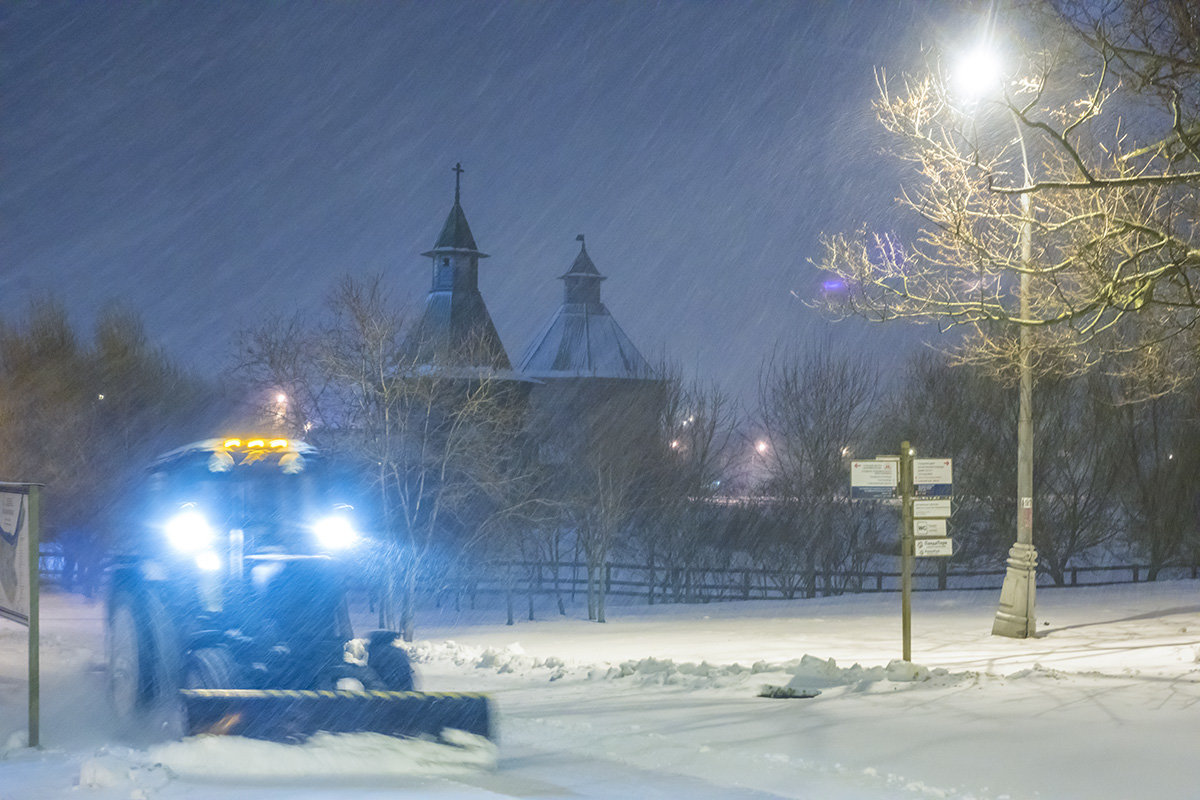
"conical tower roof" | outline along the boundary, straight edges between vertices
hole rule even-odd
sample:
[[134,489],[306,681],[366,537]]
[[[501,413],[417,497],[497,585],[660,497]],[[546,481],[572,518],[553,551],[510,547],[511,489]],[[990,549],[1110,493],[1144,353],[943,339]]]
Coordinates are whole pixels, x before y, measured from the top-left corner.
[[445,252],[472,252],[482,259],[489,256],[479,251],[461,205],[461,162],[455,165],[456,180],[454,202],[433,248],[421,255],[432,256]]
[[581,250],[567,272],[560,276],[561,279],[578,276],[584,276],[593,277],[601,280],[605,279],[598,271],[587,252],[586,248],[584,235],[580,234],[575,239],[581,243]]
[[447,250],[466,250],[477,251],[477,247],[460,203],[456,199],[434,247],[434,251]]
[[654,377],[652,368],[600,300],[599,283],[604,280],[587,253],[580,235],[581,250],[569,270],[560,277],[565,283],[564,302],[527,349],[519,365],[520,372],[534,378],[579,377],[645,379]]

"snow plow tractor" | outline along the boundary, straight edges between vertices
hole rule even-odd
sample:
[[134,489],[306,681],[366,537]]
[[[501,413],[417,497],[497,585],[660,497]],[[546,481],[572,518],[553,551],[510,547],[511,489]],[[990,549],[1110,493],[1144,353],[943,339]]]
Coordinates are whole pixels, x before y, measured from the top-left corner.
[[395,633],[379,631],[354,639],[344,583],[356,551],[365,546],[334,471],[312,447],[296,441],[266,437],[207,440],[165,454],[152,464],[140,514],[145,522],[115,559],[106,609],[109,695],[117,716],[130,731],[160,725],[175,733],[182,711],[182,734],[234,734],[278,741],[301,741],[314,732],[373,732],[406,737],[439,737],[446,728],[491,737],[488,699],[476,693],[417,693],[408,659]]

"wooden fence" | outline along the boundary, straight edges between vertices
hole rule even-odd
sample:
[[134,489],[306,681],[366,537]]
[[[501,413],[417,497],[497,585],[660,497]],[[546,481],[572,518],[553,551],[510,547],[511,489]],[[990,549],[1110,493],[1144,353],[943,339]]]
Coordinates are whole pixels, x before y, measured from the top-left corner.
[[[700,603],[739,600],[808,598],[856,593],[900,592],[901,578],[899,571],[871,570],[848,572],[778,570],[759,568],[699,567],[675,568],[612,562],[602,570],[607,596],[649,603]],[[587,597],[587,564],[580,562],[540,563],[530,562],[503,562],[491,564],[477,574],[450,579],[430,587],[429,596],[438,603],[474,604],[479,597],[511,596],[573,599]],[[922,564],[914,575],[913,591],[964,590],[1000,590],[1006,571],[950,569],[944,560],[932,568]],[[1096,586],[1145,582],[1152,571],[1147,564],[1076,567],[1065,570],[1065,586]],[[57,550],[42,550],[41,561],[42,576],[49,582],[59,581],[65,560]],[[1200,579],[1200,564],[1160,567],[1158,579]],[[1047,572],[1038,572],[1039,586],[1055,585]]]
[[[855,593],[900,592],[901,577],[898,571],[869,570],[850,573],[843,572],[776,570],[757,568],[670,568],[614,563],[602,570],[608,597],[644,600],[647,604],[764,599],[792,599]],[[510,562],[491,565],[485,573],[448,582],[436,593],[439,604],[449,601],[474,604],[476,597],[502,595],[561,598],[587,597],[587,566],[583,563],[542,563]],[[1005,574],[1004,570],[950,570],[943,562],[940,567],[914,573],[913,591],[962,590],[1000,590]],[[1151,571],[1147,565],[1109,565],[1072,568],[1066,571],[1066,586],[1094,586],[1146,582]],[[1200,565],[1160,567],[1158,579],[1197,579],[1200,575]],[[1050,574],[1042,572],[1038,577],[1039,586],[1054,586]]]

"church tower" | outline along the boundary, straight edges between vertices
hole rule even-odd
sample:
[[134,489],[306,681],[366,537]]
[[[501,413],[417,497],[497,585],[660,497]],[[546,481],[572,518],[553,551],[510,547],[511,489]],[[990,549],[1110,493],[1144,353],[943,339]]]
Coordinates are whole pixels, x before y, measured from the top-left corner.
[[489,256],[478,249],[461,205],[461,164],[456,164],[454,203],[433,248],[422,254],[432,260],[432,283],[421,318],[408,339],[406,349],[416,363],[451,367],[484,367],[501,370],[511,370],[511,364],[478,287],[478,261]]
[[564,283],[563,303],[526,351],[520,363],[521,374],[538,382],[531,389],[530,430],[534,432],[540,458],[546,463],[583,465],[600,449],[635,451],[653,438],[666,387],[601,301],[600,284],[605,279],[594,266],[580,234],[581,249],[567,272],[559,277]]
[[601,301],[600,284],[606,278],[599,273],[586,250],[583,234],[576,237],[582,246],[570,269],[559,278],[564,282],[564,299],[558,310],[524,354],[519,369],[523,374],[537,379],[572,378],[645,379],[653,378],[653,370]]

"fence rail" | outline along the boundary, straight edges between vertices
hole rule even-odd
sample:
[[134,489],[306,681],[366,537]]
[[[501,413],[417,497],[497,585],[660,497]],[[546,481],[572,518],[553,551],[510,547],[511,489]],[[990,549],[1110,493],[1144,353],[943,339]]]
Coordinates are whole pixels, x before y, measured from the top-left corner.
[[[695,602],[764,599],[791,599],[857,593],[900,592],[901,578],[899,571],[875,570],[848,572],[777,570],[758,568],[666,568],[613,562],[602,570],[604,583],[609,597],[642,598],[648,603]],[[556,597],[587,595],[588,569],[585,563],[557,563],[508,562],[490,565],[486,573],[449,582],[439,591],[441,601],[452,596],[458,603],[464,598],[501,595]],[[1000,590],[1005,574],[1005,570],[953,570],[943,567],[914,574],[913,591],[964,590]],[[1145,582],[1153,573],[1147,564],[1076,567],[1064,571],[1064,586],[1095,586]],[[1173,565],[1159,568],[1155,577],[1165,579],[1200,578],[1200,565]],[[1038,574],[1038,585],[1055,586],[1048,572]]]
[[[649,604],[767,599],[792,599],[858,593],[900,592],[901,576],[897,570],[863,570],[854,572],[778,570],[761,568],[699,567],[676,568],[611,562],[601,572],[608,597],[643,599]],[[562,597],[587,596],[588,565],[581,562],[494,562],[475,575],[446,580],[430,592],[438,602],[471,603],[479,596]],[[953,570],[943,561],[935,569],[924,569],[914,574],[913,591],[966,590],[1000,590],[1005,570]],[[1097,586],[1146,582],[1154,572],[1147,564],[1072,567],[1064,571],[1064,586]],[[52,583],[63,579],[64,559],[57,550],[42,551],[40,564],[44,579]],[[1155,577],[1166,579],[1200,579],[1200,564],[1160,566]],[[1055,586],[1049,572],[1038,572],[1038,586]]]

